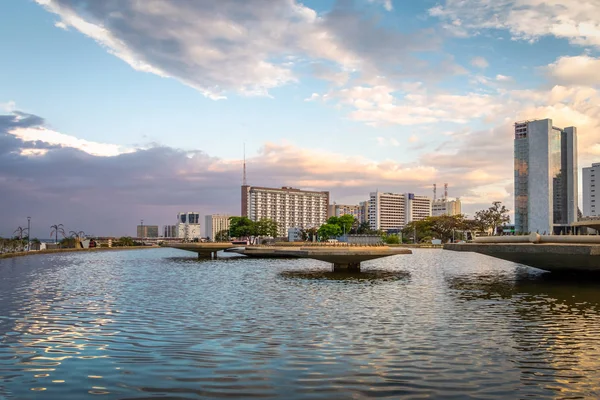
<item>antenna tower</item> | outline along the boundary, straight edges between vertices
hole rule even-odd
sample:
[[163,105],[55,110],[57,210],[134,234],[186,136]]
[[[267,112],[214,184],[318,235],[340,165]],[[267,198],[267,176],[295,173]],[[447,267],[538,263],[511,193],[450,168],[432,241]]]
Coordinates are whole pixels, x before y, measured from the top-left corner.
[[435,182],[433,185],[433,200],[434,204],[437,198],[437,186]]
[[444,186],[444,200],[447,201],[448,197],[448,183],[445,183]]
[[243,186],[247,186],[246,172],[246,168],[245,151],[245,142],[243,145]]

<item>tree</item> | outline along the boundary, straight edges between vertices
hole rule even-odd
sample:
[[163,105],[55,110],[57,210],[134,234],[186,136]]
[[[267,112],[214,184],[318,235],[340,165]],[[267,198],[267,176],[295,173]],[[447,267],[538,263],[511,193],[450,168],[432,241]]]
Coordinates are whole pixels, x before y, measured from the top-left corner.
[[383,239],[386,244],[399,244],[400,242],[400,237],[396,234],[395,234],[384,235]]
[[350,214],[345,214],[339,217],[331,216],[326,222],[327,224],[336,225],[340,227],[342,234],[346,234],[350,233],[355,222],[354,216]]
[[256,228],[254,222],[247,217],[230,217],[230,233],[231,237],[236,237],[238,238],[254,236],[256,233]]
[[279,228],[277,222],[273,220],[266,218],[261,218],[260,220],[254,223],[255,227],[254,231],[257,236],[277,237]]
[[368,222],[363,222],[358,225],[357,232],[359,234],[370,234],[374,231],[371,230],[370,225]]
[[508,216],[509,210],[499,201],[495,201],[490,208],[476,212],[475,216],[475,220],[477,224],[481,227],[483,231],[491,230],[493,235],[497,234],[497,228],[510,221],[510,217]]
[[220,230],[215,236],[214,241],[219,242],[228,242],[229,240],[229,231],[227,230]]
[[353,215],[349,214],[345,214],[338,218],[338,224],[342,230],[342,233],[349,234],[352,229],[353,226],[355,222],[355,218]]
[[58,236],[59,232],[63,237],[66,237],[63,224],[58,224],[56,225],[51,225],[51,229],[52,229],[50,236],[55,235],[55,243],[58,243]]
[[327,240],[331,238],[339,237],[342,233],[342,230],[339,225],[335,224],[327,223],[321,226],[318,230],[318,234],[321,240]]
[[134,246],[135,244],[135,243],[131,237],[127,236],[125,237],[120,237],[116,245],[118,246],[129,247]]

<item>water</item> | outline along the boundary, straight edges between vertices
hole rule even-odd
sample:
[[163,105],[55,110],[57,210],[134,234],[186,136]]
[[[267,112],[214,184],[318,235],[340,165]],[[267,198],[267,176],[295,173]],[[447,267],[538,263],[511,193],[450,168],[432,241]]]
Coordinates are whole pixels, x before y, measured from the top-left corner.
[[212,261],[196,261],[192,254],[172,249],[56,254],[0,260],[0,399],[155,398],[412,398],[600,398],[600,283],[566,282],[546,279],[539,271],[475,254],[428,250],[363,263],[364,276],[328,274],[328,264],[311,260],[255,260],[235,258]]

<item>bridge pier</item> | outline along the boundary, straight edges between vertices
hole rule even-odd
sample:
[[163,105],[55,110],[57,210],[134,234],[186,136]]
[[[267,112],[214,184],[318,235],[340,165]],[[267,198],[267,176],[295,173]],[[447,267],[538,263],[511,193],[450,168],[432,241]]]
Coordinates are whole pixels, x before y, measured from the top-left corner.
[[209,251],[211,252],[198,252],[198,259],[200,260],[204,260],[217,259],[217,252]]
[[348,263],[334,263],[333,266],[333,271],[336,272],[360,272],[360,262],[350,262]]

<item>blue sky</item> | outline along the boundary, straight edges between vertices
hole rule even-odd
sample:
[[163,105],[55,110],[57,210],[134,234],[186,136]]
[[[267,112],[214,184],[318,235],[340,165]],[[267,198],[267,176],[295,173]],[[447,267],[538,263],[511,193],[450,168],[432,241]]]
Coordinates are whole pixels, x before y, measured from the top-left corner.
[[[223,179],[236,190],[243,142],[246,146],[252,183],[295,186],[332,191],[333,200],[344,203],[361,201],[374,189],[430,194],[432,184],[449,182],[452,197],[462,197],[467,214],[497,199],[512,205],[512,158],[511,123],[520,119],[553,118],[557,125],[578,125],[581,166],[600,160],[598,93],[600,62],[600,4],[598,0],[579,2],[553,0],[542,4],[536,0],[394,1],[380,0],[316,1],[272,0],[226,1],[174,1],[4,0],[0,5],[0,113],[11,117],[20,112],[42,117],[44,123],[16,129],[14,120],[4,129],[11,138],[85,152],[100,164],[124,161],[133,151],[139,158],[161,148],[180,155],[176,157],[192,159],[191,154],[202,154],[214,174],[200,177],[191,166],[155,166],[181,178],[181,186],[193,186],[199,195],[167,200],[178,187],[165,184],[164,194],[158,186],[153,195],[163,200],[152,202],[129,193],[121,199],[130,207],[147,210],[145,219],[167,224],[173,211],[181,208],[212,212],[237,212],[239,199],[220,200],[218,195]],[[13,182],[12,192],[35,195],[12,175],[13,158],[0,172],[1,182]],[[33,153],[23,144],[19,154],[23,163],[49,162],[53,148]],[[73,201],[95,203],[79,188],[73,187]],[[6,225],[13,226],[26,210],[19,210]],[[162,175],[149,167],[143,174]],[[66,194],[70,189],[67,182],[59,188]]]

